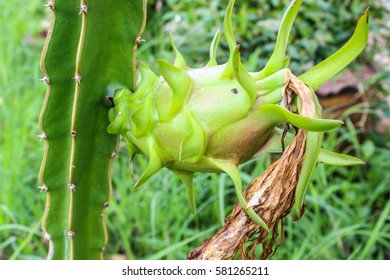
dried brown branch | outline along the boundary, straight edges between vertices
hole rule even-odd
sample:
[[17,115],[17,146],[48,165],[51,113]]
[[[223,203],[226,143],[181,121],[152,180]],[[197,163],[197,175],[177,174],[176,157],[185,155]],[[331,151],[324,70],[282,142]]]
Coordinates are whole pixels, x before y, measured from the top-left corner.
[[[305,132],[300,130],[295,139],[287,148],[280,159],[273,163],[264,174],[254,179],[244,194],[246,199],[253,208],[257,214],[261,216],[268,226],[276,235],[279,221],[289,213],[294,203],[294,199],[295,187],[299,177],[299,173],[303,158],[305,141]],[[224,227],[211,238],[196,249],[191,251],[188,256],[188,259],[233,259],[238,251],[241,250],[241,258],[253,258],[254,247],[258,244],[263,244],[263,252],[261,257],[265,259],[272,253],[272,246],[275,241],[272,237],[269,244],[266,243],[268,233],[262,229],[247,216],[243,208],[238,203],[232,213],[226,218]],[[255,233],[259,233],[257,238],[251,246],[245,249],[244,245]]]
[[[188,259],[208,260],[217,259],[234,259],[240,250],[240,259],[253,259],[256,246],[262,243],[263,249],[260,258],[265,259],[272,255],[274,244],[278,236],[278,226],[282,219],[293,209],[295,189],[297,185],[305,153],[306,137],[306,133],[300,129],[292,142],[283,153],[280,159],[276,161],[268,168],[264,174],[254,179],[244,193],[245,197],[248,202],[248,207],[252,207],[256,213],[260,216],[272,231],[271,238],[268,239],[269,232],[262,229],[248,217],[243,208],[238,203],[230,215],[226,218],[224,227],[218,231],[215,235],[205,242],[199,247],[191,251],[188,255]],[[288,81],[286,88],[286,99],[288,108],[294,95],[298,95],[302,102],[302,108],[301,113],[307,116],[312,116],[315,114],[313,100],[310,93],[305,85],[289,72]],[[251,238],[254,238],[249,246],[245,246]]]

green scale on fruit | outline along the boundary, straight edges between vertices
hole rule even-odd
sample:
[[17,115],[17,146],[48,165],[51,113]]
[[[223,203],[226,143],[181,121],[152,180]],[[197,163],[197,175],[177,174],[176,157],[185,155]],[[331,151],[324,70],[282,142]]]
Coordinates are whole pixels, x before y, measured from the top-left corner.
[[314,90],[350,63],[365,47],[368,31],[368,10],[363,14],[352,37],[343,48],[321,63],[299,77],[311,91],[315,106],[315,115],[309,117],[301,114],[301,100],[297,102],[298,112],[294,113],[286,108],[285,91],[291,75],[285,55],[289,33],[302,1],[292,1],[283,18],[280,26],[274,51],[266,66],[261,71],[249,73],[240,60],[240,46],[236,43],[231,22],[234,0],[230,0],[224,20],[224,34],[230,50],[230,56],[227,63],[218,66],[216,59],[216,50],[221,34],[217,32],[210,48],[210,59],[205,67],[196,69],[189,68],[171,39],[176,58],[173,65],[163,60],[158,60],[158,66],[162,76],[158,76],[144,64],[138,61],[138,76],[137,87],[133,93],[128,89],[118,89],[114,96],[114,106],[109,112],[109,132],[122,135],[127,145],[130,154],[141,153],[149,158],[149,165],[135,185],[135,189],[141,187],[151,176],[164,167],[174,172],[187,186],[187,193],[190,206],[195,212],[193,177],[195,172],[225,172],[230,176],[234,184],[239,202],[253,220],[264,229],[268,230],[267,224],[247,204],[242,193],[242,184],[238,166],[264,152],[281,150],[282,137],[277,126],[283,123],[289,123],[296,127],[307,131],[307,141],[304,161],[296,192],[295,203],[298,217],[304,196],[314,168],[317,161],[339,165],[362,164],[360,160],[346,155],[342,155],[320,149],[323,132],[339,127],[343,122],[335,120],[325,120],[321,118],[321,108],[314,94]]

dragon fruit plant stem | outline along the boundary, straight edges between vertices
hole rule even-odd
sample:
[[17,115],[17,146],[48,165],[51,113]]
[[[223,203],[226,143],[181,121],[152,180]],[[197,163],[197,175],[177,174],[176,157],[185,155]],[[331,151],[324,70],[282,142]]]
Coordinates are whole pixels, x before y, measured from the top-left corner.
[[145,22],[146,0],[103,1],[95,0],[57,0],[48,2],[46,6],[52,15],[51,24],[41,60],[42,80],[48,86],[40,118],[41,138],[46,144],[40,173],[41,191],[46,193],[46,207],[43,222],[43,230],[46,238],[49,242],[49,259],[101,259],[107,239],[107,234],[104,221],[104,208],[108,206],[111,193],[110,171],[112,158],[116,155],[118,136],[107,133],[107,113],[112,104],[107,97],[113,95],[115,89],[125,87],[130,89],[134,88],[135,52],[139,36],[144,27]]
[[295,203],[296,214],[300,216],[304,196],[317,161],[338,165],[362,164],[362,160],[320,149],[323,132],[339,127],[343,123],[336,120],[325,120],[321,118],[321,108],[314,92],[320,85],[340,71],[359,55],[366,45],[368,30],[368,9],[362,16],[353,35],[346,45],[326,60],[300,76],[300,84],[309,95],[292,92],[298,97],[291,100],[285,90],[291,80],[296,78],[288,68],[288,59],[285,55],[289,34],[302,1],[296,0],[291,2],[282,20],[279,30],[274,51],[267,64],[261,71],[251,73],[247,71],[240,58],[240,48],[235,39],[231,22],[234,0],[230,0],[224,21],[224,34],[230,50],[230,56],[226,64],[218,65],[216,59],[216,51],[220,35],[217,31],[210,48],[210,59],[204,67],[195,69],[188,67],[184,59],[172,41],[173,48],[176,58],[173,65],[163,60],[158,60],[158,65],[161,76],[157,76],[144,63],[138,62],[138,78],[137,88],[133,91],[127,88],[119,89],[114,93],[114,107],[109,112],[110,125],[107,130],[112,134],[122,134],[131,155],[141,153],[149,158],[149,165],[134,186],[134,190],[141,187],[151,176],[164,167],[174,172],[187,186],[187,194],[190,206],[195,212],[193,177],[195,172],[225,172],[230,176],[234,184],[239,202],[251,219],[264,229],[269,230],[267,225],[245,200],[242,194],[242,185],[238,165],[266,152],[280,152],[281,142],[288,139],[291,135],[282,136],[277,125],[287,123],[307,131],[305,156],[296,191]]

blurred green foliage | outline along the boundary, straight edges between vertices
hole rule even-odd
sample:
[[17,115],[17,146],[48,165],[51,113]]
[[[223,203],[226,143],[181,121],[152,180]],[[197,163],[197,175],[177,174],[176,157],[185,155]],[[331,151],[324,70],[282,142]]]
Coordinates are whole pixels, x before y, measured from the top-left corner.
[[[344,1],[332,0],[305,0],[298,15],[290,36],[290,44],[286,53],[291,57],[291,68],[295,74],[301,73],[329,56],[341,47],[349,38],[353,32],[358,19],[365,9],[369,6],[371,20],[370,27],[373,32],[379,32],[390,19],[388,12],[384,9],[379,0],[348,0]],[[146,43],[140,50],[141,57],[160,57],[172,60],[168,32],[172,33],[179,49],[188,61],[190,66],[202,66],[207,61],[208,53],[208,47],[216,31],[222,28],[223,18],[228,0],[151,0],[148,7],[148,24],[144,37]],[[233,27],[244,58],[247,60],[246,65],[252,71],[259,70],[265,65],[273,50],[275,43],[276,35],[283,13],[290,1],[286,0],[267,0],[263,1],[255,0],[237,0],[235,6],[233,21]],[[228,55],[227,44],[222,40],[221,47],[218,51],[220,62],[226,62]],[[370,53],[365,52],[357,61],[363,61],[372,57],[374,50]]]

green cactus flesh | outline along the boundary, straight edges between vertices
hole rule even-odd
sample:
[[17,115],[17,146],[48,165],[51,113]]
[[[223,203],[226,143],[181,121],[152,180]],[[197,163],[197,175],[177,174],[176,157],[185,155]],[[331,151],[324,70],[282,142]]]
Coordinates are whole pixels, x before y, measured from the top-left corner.
[[[312,98],[316,108],[313,117],[291,112],[282,106],[285,90],[290,72],[286,65],[285,53],[290,30],[302,1],[293,1],[288,8],[282,20],[274,53],[263,70],[255,73],[249,73],[241,62],[239,48],[234,37],[231,20],[234,1],[229,1],[224,23],[224,32],[230,51],[230,56],[227,64],[217,65],[215,56],[220,34],[216,34],[210,48],[210,60],[204,68],[192,69],[187,66],[184,59],[171,40],[176,57],[174,65],[158,59],[158,65],[161,76],[157,76],[144,63],[138,62],[138,86],[134,92],[127,89],[120,89],[115,92],[114,99],[115,107],[110,110],[109,117],[111,123],[108,129],[109,133],[121,133],[131,154],[140,153],[149,157],[149,165],[133,188],[138,188],[161,168],[166,167],[173,171],[187,186],[189,203],[193,211],[195,210],[193,180],[194,172],[225,172],[230,176],[234,183],[239,201],[249,216],[263,228],[268,229],[264,222],[247,204],[242,194],[242,186],[238,165],[253,158],[266,146],[276,146],[269,142],[281,141],[280,134],[275,133],[278,124],[287,123],[308,131],[305,158],[297,191],[298,216],[307,186],[318,158],[321,158],[321,141],[323,132],[338,127],[342,122],[321,119],[321,108],[312,91]],[[343,62],[332,65],[331,61],[341,56],[337,53],[327,61],[326,65],[313,68],[309,74],[303,76],[306,85],[318,85],[316,77],[320,76],[321,83],[341,70],[361,52],[367,40],[368,25],[367,10],[360,20],[356,32],[351,38],[354,48],[342,48]],[[351,157],[345,158],[336,154],[325,152],[325,162],[344,164],[361,164],[359,160]]]
[[145,0],[105,1],[55,0],[46,5],[52,13],[52,20],[42,57],[41,68],[44,75],[43,81],[47,84],[47,91],[40,118],[41,138],[45,140],[45,151],[40,173],[41,189],[47,193],[46,207],[43,225],[46,239],[50,242],[49,259],[100,259],[107,240],[107,235],[104,223],[104,209],[111,195],[110,170],[112,156],[117,148],[118,136],[107,133],[107,112],[111,105],[107,97],[114,94],[114,90],[119,87],[134,88],[135,50],[138,36],[144,25],[145,17]]

